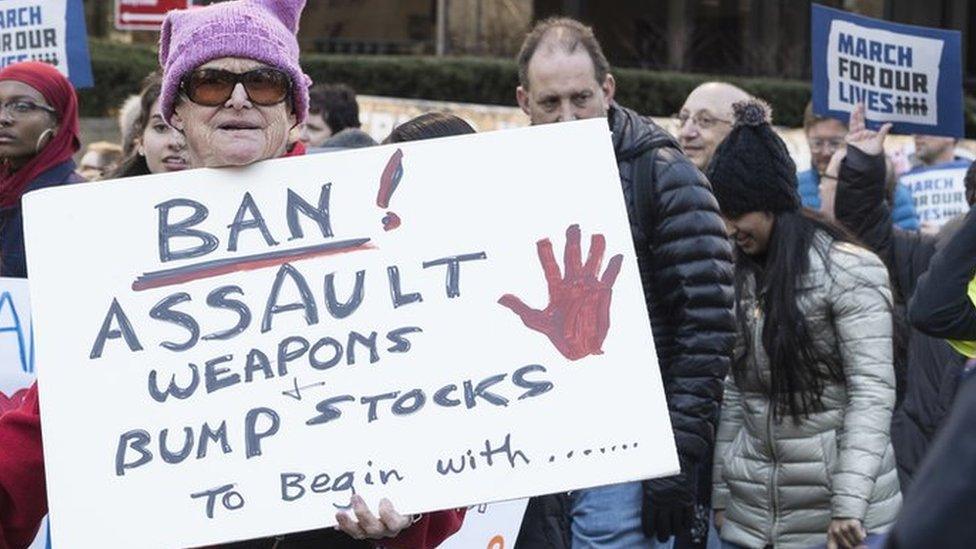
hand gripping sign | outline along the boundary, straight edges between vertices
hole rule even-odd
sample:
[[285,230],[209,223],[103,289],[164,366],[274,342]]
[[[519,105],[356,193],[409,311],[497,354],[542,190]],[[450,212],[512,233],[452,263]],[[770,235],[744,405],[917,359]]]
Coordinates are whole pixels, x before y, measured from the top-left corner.
[[[40,388],[53,541],[71,546],[128,547],[195,546],[326,527],[356,493],[374,508],[384,496],[408,514],[674,474],[678,463],[611,142],[605,120],[594,120],[270,161],[241,169],[207,169],[43,190],[25,197],[26,231]],[[540,304],[548,291],[549,305],[535,310],[513,296]],[[556,262],[552,248],[564,250],[563,266]]]

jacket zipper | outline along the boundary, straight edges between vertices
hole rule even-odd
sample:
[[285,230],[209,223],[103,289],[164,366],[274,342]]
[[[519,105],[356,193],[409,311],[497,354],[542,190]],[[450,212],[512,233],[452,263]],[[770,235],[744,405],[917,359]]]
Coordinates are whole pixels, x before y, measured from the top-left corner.
[[767,438],[769,450],[772,457],[772,471],[770,483],[770,492],[773,512],[770,544],[775,546],[774,540],[776,539],[777,525],[779,513],[778,490],[776,490],[779,465],[774,443],[773,438],[773,415],[771,409],[772,401],[767,409]]
[[[778,516],[779,512],[778,495],[776,488],[778,469],[778,463],[773,436],[773,415],[772,410],[776,403],[771,400],[767,406],[766,415],[766,436],[767,448],[772,460],[772,470],[769,488],[770,501],[772,505],[772,526],[770,534],[769,545],[775,545]],[[755,367],[758,375],[760,371],[758,353],[762,343],[759,329],[761,314],[760,302],[757,298],[754,310],[753,343],[753,349],[757,349],[753,354]]]

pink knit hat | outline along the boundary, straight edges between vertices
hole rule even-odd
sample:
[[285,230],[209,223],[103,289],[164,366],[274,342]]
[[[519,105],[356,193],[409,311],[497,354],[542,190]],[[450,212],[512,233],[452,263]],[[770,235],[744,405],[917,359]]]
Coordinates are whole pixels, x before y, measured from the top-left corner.
[[300,16],[306,0],[233,0],[204,7],[170,11],[163,22],[159,50],[159,61],[164,70],[160,106],[165,121],[170,122],[183,78],[202,64],[221,57],[236,57],[252,59],[284,71],[291,78],[293,107],[299,124],[307,118],[311,78],[304,74],[299,64],[299,48],[296,37]]

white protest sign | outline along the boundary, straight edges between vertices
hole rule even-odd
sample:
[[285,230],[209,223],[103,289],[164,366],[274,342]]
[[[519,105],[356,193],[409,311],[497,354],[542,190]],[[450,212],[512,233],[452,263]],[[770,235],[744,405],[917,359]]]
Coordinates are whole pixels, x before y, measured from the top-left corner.
[[528,503],[527,499],[516,500],[473,506],[467,510],[462,526],[459,531],[440,544],[439,549],[512,549],[515,544]]
[[0,64],[0,68],[23,61],[40,61],[50,63],[58,68],[64,75],[69,76],[66,33],[67,20],[66,13],[68,0],[4,0],[0,5]]
[[50,64],[71,80],[76,88],[90,87],[94,83],[88,50],[83,6],[81,0],[3,0],[0,4],[0,68],[26,61],[36,61]]
[[929,134],[962,137],[964,132],[961,33],[957,31],[906,25],[867,17],[811,3],[811,48],[813,107],[815,113],[845,121],[858,104],[864,103],[866,123],[874,128],[887,121],[893,124],[892,133],[911,134]]
[[[26,279],[0,277],[0,415],[21,405],[29,388],[35,379],[34,355],[28,283]],[[30,547],[36,549],[47,547],[47,520],[40,527],[37,537]]]
[[512,549],[518,536],[529,500],[525,499],[518,499],[510,501],[506,501],[471,506],[464,516],[464,523],[458,531],[438,546],[439,549]]
[[387,496],[404,515],[673,474],[678,463],[608,128],[602,119],[264,162],[244,169],[200,170],[36,191],[25,196],[25,227],[40,378],[45,458],[54,543],[82,547],[164,547],[201,545],[332,526],[335,512],[356,492],[374,507]]
[[9,278],[0,278],[0,413],[19,405],[28,387],[32,384],[35,377],[29,294],[27,279]]
[[900,178],[899,183],[905,185],[911,190],[916,212],[921,222],[941,226],[953,218],[970,210],[966,199],[964,178],[969,165],[969,161],[956,161],[939,167],[917,169],[907,173]]
[[827,54],[827,72],[829,79],[829,110],[848,111],[863,101],[873,120],[905,122],[916,124],[934,125],[938,123],[937,96],[943,41],[935,39],[897,33],[887,30],[867,28],[850,22],[838,20],[831,25]]

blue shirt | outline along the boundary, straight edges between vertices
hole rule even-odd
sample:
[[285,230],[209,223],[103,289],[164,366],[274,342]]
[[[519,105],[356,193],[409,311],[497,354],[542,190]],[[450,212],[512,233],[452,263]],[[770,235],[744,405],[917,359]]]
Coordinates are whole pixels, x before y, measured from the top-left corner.
[[[906,230],[919,230],[920,223],[914,207],[914,201],[910,189],[903,185],[897,184],[895,189],[894,204],[892,208],[892,216],[894,225]],[[799,192],[803,206],[818,211],[821,206],[819,191],[820,176],[814,168],[797,174]]]

